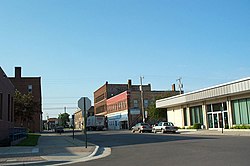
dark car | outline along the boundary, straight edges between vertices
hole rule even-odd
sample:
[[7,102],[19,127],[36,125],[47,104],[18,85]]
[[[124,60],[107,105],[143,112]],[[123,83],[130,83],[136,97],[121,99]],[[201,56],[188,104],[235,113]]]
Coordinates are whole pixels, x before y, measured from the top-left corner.
[[55,129],[56,134],[57,133],[61,133],[65,131],[64,130],[63,126],[57,126]]
[[136,125],[132,127],[132,132],[135,133],[133,132],[138,131],[140,133],[147,132],[151,132],[152,131],[152,127],[147,123],[137,123]]

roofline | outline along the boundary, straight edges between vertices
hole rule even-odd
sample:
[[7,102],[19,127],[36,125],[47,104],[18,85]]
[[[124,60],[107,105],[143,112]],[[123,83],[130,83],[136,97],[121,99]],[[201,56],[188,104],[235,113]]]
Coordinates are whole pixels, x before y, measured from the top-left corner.
[[232,81],[225,83],[220,84],[213,86],[201,89],[186,93],[174,96],[171,97],[158,100],[155,102],[160,102],[173,99],[189,95],[197,93],[208,90],[217,88],[232,84],[239,83],[237,82],[242,82],[248,80],[250,80],[250,77],[245,77],[247,78],[243,78],[238,80]]

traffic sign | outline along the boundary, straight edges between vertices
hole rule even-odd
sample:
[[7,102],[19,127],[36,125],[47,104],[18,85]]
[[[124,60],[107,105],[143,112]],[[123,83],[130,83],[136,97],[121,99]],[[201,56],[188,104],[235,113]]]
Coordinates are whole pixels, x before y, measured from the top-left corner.
[[90,109],[91,107],[91,100],[87,97],[81,97],[78,101],[78,106],[82,111],[86,111]]

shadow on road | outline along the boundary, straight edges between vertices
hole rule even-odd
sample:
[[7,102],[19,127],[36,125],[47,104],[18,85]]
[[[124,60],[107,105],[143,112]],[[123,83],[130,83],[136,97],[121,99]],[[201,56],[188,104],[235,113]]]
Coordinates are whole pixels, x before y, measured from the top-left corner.
[[[131,133],[128,131],[120,132],[101,131],[103,132],[88,132],[88,142],[99,145],[99,146],[108,147],[126,146],[130,145],[145,144],[159,143],[164,142],[181,141],[185,140],[188,141],[192,140],[217,139],[213,137],[195,136],[185,136],[178,134],[162,134],[156,133],[158,134],[146,133],[141,134],[135,133]],[[76,138],[84,141],[84,135],[77,135]]]

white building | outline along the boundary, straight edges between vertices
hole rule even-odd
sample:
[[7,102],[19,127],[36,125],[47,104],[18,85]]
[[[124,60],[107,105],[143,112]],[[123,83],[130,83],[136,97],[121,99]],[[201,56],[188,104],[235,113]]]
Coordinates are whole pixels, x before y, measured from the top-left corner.
[[159,100],[156,101],[156,108],[163,108],[167,109],[168,122],[169,120],[179,127],[192,126],[196,123],[201,123],[207,129],[230,128],[235,125],[250,125],[250,77],[243,79],[207,88],[188,93],[175,96]]

